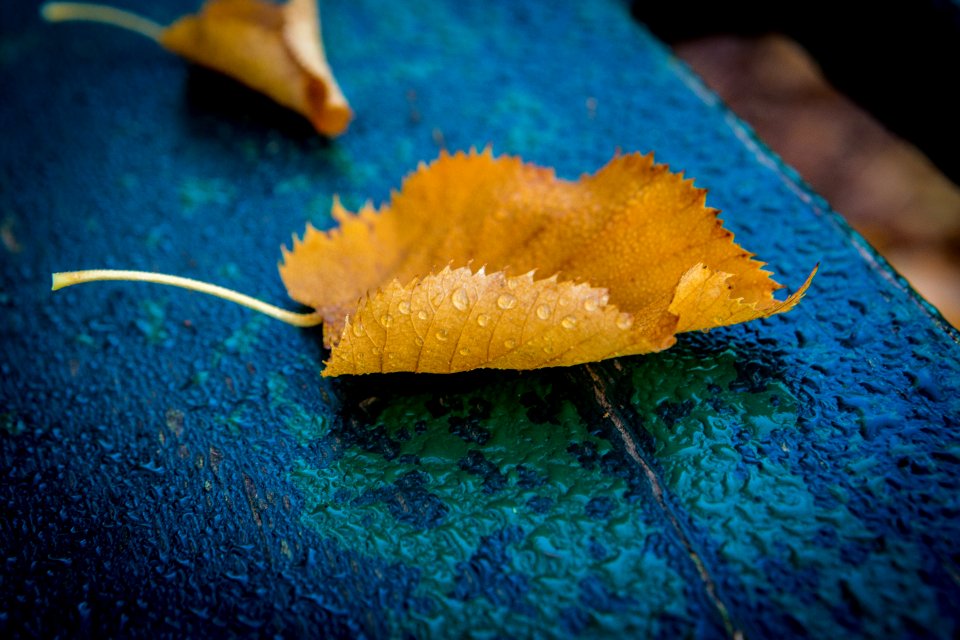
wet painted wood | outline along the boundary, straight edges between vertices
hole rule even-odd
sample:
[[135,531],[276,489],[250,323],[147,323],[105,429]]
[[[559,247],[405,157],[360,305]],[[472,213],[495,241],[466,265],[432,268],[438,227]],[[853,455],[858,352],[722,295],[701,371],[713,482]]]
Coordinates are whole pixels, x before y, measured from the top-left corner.
[[[631,18],[625,2],[595,2],[573,9],[546,2],[437,2],[325,2],[323,23],[332,64],[358,115],[347,136],[324,142],[299,120],[228,81],[187,66],[143,39],[95,25],[42,25],[27,2],[0,6],[0,128],[0,287],[0,632],[9,635],[482,637],[739,637],[953,637],[958,631],[960,352],[957,334]],[[384,200],[405,174],[440,150],[487,146],[553,167],[568,179],[598,168],[618,150],[646,151],[695,177],[744,245],[759,252],[783,281],[795,288],[816,261],[823,265],[808,298],[790,315],[686,338],[666,353],[561,370],[327,380],[318,376],[324,353],[319,337],[192,294],[143,285],[105,284],[49,293],[50,271],[99,266],[159,270],[211,280],[280,302],[286,298],[275,268],[280,246],[309,221],[326,228],[334,193],[351,206]],[[165,21],[196,8],[192,1],[131,2],[124,5]]]

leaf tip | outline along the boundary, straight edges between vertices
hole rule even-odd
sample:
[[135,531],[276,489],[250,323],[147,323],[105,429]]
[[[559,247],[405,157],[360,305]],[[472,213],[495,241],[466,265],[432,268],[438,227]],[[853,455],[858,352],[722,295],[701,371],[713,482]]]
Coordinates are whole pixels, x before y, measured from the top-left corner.
[[346,132],[354,116],[353,112],[345,101],[328,103],[315,118],[310,119],[317,130],[321,133],[331,138],[339,136]]

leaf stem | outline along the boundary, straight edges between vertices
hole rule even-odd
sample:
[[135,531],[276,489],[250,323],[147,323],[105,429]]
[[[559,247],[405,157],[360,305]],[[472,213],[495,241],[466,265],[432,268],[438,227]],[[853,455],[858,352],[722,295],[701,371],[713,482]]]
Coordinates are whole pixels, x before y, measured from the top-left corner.
[[105,5],[86,3],[60,2],[49,2],[41,6],[40,12],[43,18],[50,22],[73,21],[86,21],[102,23],[114,26],[140,34],[158,43],[165,27],[153,21],[133,13]]
[[120,270],[107,270],[101,269],[54,273],[52,277],[52,291],[73,285],[97,281],[128,281],[147,282],[168,285],[210,295],[233,302],[291,325],[301,327],[311,327],[321,324],[323,320],[319,312],[299,313],[288,311],[246,295],[220,286],[188,278],[151,272]]

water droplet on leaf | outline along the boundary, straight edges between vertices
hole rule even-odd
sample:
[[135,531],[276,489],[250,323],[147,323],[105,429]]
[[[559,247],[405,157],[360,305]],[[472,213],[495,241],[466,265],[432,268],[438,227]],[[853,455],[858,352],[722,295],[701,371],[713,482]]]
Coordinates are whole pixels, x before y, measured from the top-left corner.
[[469,298],[466,289],[460,288],[452,295],[452,302],[454,307],[462,311],[467,309],[469,305]]
[[436,287],[431,290],[430,295],[430,300],[434,307],[439,307],[442,303],[445,297],[446,293],[442,287]]

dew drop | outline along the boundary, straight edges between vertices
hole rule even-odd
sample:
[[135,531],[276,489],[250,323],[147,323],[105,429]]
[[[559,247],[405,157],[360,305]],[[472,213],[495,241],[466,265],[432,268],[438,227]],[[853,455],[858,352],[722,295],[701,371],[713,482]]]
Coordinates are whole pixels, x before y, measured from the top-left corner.
[[376,355],[380,355],[380,348],[375,346],[371,348],[371,353],[376,356]]
[[508,339],[504,341],[504,347],[507,349],[514,349],[517,345],[516,341],[512,339]]
[[630,314],[624,312],[619,315],[616,321],[617,327],[623,330],[629,329],[633,325],[634,319]]
[[593,312],[597,310],[599,306],[598,300],[594,297],[590,297],[585,300],[583,304],[583,308],[588,312]]
[[537,307],[536,312],[537,317],[542,320],[546,320],[550,317],[551,313],[551,309],[547,304],[542,304]]
[[601,295],[599,302],[600,305],[603,306],[607,305],[609,301],[609,295],[605,293]]
[[361,337],[364,333],[364,328],[362,324],[358,322],[352,325],[352,333],[357,337]]
[[414,338],[414,342],[416,346],[421,347],[422,347],[424,343],[423,339],[418,336]]
[[380,323],[384,328],[390,327],[393,323],[393,317],[389,314],[385,314],[380,317]]
[[564,329],[571,330],[575,328],[577,324],[577,320],[573,315],[562,318],[561,325]]
[[417,314],[418,319],[422,320],[426,320],[430,317],[429,316],[426,311],[422,310],[420,310]]
[[445,290],[439,286],[432,289],[430,293],[430,300],[434,307],[439,307],[442,303],[445,297]]
[[507,310],[512,309],[516,305],[517,301],[516,297],[511,294],[505,293],[499,296],[497,300],[497,305],[500,309]]
[[486,314],[480,314],[476,319],[477,324],[481,327],[486,327],[489,323],[490,317]]
[[542,351],[546,354],[551,354],[554,352],[554,348],[552,344],[548,344],[542,348]]
[[435,337],[437,340],[442,342],[447,340],[448,336],[448,331],[445,329],[440,329],[435,333]]
[[401,314],[406,315],[410,313],[411,307],[410,303],[407,301],[401,301],[398,305],[398,310]]
[[465,289],[461,288],[453,293],[452,300],[453,306],[462,311],[467,309],[469,305],[469,298]]
[[471,351],[468,347],[464,347],[459,350],[459,354],[463,356],[467,356],[470,355]]

